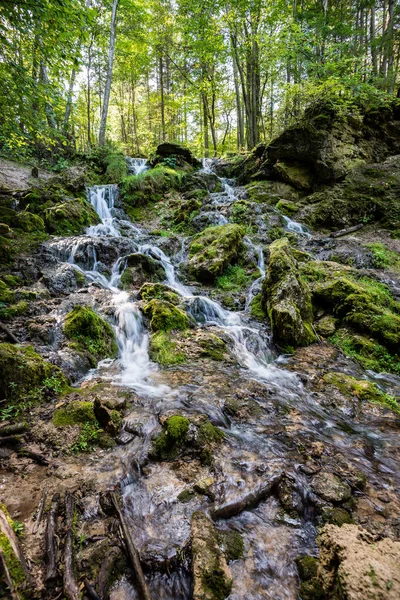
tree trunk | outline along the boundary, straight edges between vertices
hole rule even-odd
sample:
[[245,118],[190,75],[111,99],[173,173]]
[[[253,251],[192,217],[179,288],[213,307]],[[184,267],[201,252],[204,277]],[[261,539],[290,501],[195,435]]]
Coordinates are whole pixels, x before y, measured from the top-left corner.
[[[49,127],[56,130],[56,122],[53,110],[50,104],[46,100],[45,109],[46,115]],[[43,83],[46,87],[50,87],[49,76],[48,78],[47,68],[44,62],[41,60],[40,67],[40,76]]]
[[371,56],[373,72],[374,76],[377,76],[378,72],[378,61],[376,43],[376,7],[374,2],[371,7],[370,18],[370,44]]
[[208,115],[207,98],[205,92],[202,92],[202,100],[203,122],[203,128],[204,150],[204,156],[206,159],[209,155],[209,145],[208,122]]
[[164,72],[163,59],[161,54],[159,60],[159,70],[160,92],[160,99],[161,121],[161,125],[162,141],[164,142],[166,139],[165,111],[164,85]]
[[233,56],[233,69],[235,92],[236,99],[237,121],[237,147],[240,152],[244,147],[244,132],[243,115],[241,103],[240,89],[239,85],[238,72],[236,61]]
[[107,73],[105,87],[103,105],[100,124],[99,135],[99,144],[100,146],[104,145],[105,141],[107,120],[110,96],[112,79],[114,56],[115,51],[116,31],[117,12],[119,0],[113,0],[112,9],[112,14],[110,28],[110,38]]

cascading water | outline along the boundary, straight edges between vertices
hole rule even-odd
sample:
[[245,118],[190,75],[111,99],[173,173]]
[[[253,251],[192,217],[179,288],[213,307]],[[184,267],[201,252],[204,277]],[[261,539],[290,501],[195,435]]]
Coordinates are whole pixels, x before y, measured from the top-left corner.
[[129,174],[134,175],[138,175],[145,171],[149,168],[147,163],[147,159],[143,158],[140,158],[126,157],[127,166]]
[[120,233],[114,223],[114,219],[112,215],[112,210],[114,207],[116,193],[118,188],[114,185],[110,185],[108,186],[94,186],[88,189],[88,199],[101,219],[101,223],[97,225],[89,227],[86,233],[90,236],[108,236],[119,237]]
[[285,229],[288,231],[295,233],[301,234],[309,238],[312,237],[308,230],[307,231],[306,227],[284,215],[281,215],[285,223]]

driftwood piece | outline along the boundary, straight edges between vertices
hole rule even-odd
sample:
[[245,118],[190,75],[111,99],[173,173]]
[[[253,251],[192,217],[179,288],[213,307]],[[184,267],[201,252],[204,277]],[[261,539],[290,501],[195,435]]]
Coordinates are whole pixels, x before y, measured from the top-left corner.
[[46,466],[50,465],[50,461],[43,455],[39,453],[35,452],[31,450],[25,446],[21,446],[18,450],[18,454],[22,456],[24,456],[30,458],[38,463],[38,464]]
[[261,502],[265,500],[273,494],[276,490],[283,477],[283,473],[277,473],[265,484],[239,499],[231,503],[227,503],[211,511],[211,518],[215,521],[219,519],[227,519],[237,515],[246,510],[249,510],[256,507]]
[[7,338],[10,342],[14,344],[18,344],[20,342],[19,341],[16,337],[4,324],[0,322],[0,330],[4,332]]
[[124,539],[136,578],[137,584],[142,600],[151,600],[150,592],[146,582],[140,560],[139,554],[133,542],[131,534],[124,516],[120,508],[116,493],[111,491],[110,496],[122,528]]
[[59,496],[57,492],[52,499],[50,509],[47,516],[47,520],[45,536],[45,556],[46,568],[45,579],[46,583],[54,582],[58,576],[56,553],[56,546],[57,524]]
[[33,534],[36,534],[37,532],[42,518],[45,505],[47,496],[47,492],[45,489],[42,494],[41,502],[40,503],[38,509],[36,520],[32,530]]
[[99,596],[90,584],[87,579],[84,579],[83,582],[85,587],[85,591],[86,595],[91,599],[89,600],[101,600],[100,596]]
[[10,573],[8,569],[2,549],[0,547],[0,573],[3,573],[4,579],[6,584],[8,588],[8,591],[12,600],[20,600],[20,596],[16,591],[12,581]]
[[354,226],[344,229],[334,232],[329,235],[330,238],[338,238],[359,230],[363,228],[365,224],[359,224]]
[[66,530],[64,552],[64,569],[63,586],[65,595],[68,600],[78,600],[80,597],[79,589],[75,578],[73,566],[73,523],[75,503],[74,498],[70,492],[67,492],[65,498],[65,512]]

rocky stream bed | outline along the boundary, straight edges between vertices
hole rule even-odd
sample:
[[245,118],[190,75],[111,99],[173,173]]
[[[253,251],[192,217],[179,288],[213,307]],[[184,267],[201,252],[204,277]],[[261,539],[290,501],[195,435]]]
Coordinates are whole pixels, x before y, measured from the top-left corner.
[[[18,166],[2,165],[0,205],[1,299],[0,398],[0,597],[33,598],[190,599],[398,599],[400,592],[399,366],[400,328],[400,151],[399,122],[396,114],[375,126],[375,137],[364,133],[371,121],[322,124],[328,141],[301,145],[298,129],[247,156],[197,161],[187,149],[164,143],[152,159],[127,159],[129,174],[120,185],[94,181],[79,167],[52,178],[49,174],[18,180]],[[385,147],[377,144],[383,125],[387,134]]]

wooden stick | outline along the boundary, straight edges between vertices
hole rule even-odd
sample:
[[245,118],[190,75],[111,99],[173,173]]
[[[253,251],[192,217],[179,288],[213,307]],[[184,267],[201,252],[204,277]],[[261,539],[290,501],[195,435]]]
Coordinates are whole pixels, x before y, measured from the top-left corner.
[[46,568],[45,579],[46,583],[54,582],[58,576],[56,553],[57,518],[58,514],[58,509],[59,495],[57,492],[52,499],[50,509],[47,518],[47,522],[45,536],[45,556]]
[[354,226],[344,229],[334,232],[329,235],[330,238],[337,238],[359,230],[363,228],[365,224],[359,224]]
[[151,600],[150,592],[145,579],[138,552],[133,542],[130,531],[124,516],[119,506],[118,500],[115,492],[111,492],[110,496],[120,522],[124,538],[135,575],[142,600]]
[[243,497],[231,503],[228,503],[216,508],[211,511],[211,518],[215,521],[219,519],[227,519],[237,515],[246,510],[254,508],[261,502],[265,500],[273,494],[276,490],[283,477],[283,473],[278,473],[271,478],[269,482]]
[[100,596],[99,596],[90,584],[86,578],[84,578],[83,581],[85,587],[86,593],[87,596],[92,600],[101,600]]
[[66,492],[65,501],[66,539],[65,537],[64,556],[64,592],[68,600],[78,600],[80,596],[78,586],[74,575],[73,554],[73,523],[75,503],[74,498],[70,492]]
[[8,569],[2,549],[0,547],[0,567],[3,572],[6,584],[9,589],[11,599],[14,600],[20,600],[20,597],[16,591],[12,581],[10,573]]
[[4,332],[6,334],[7,338],[10,342],[14,344],[18,344],[20,342],[19,341],[16,337],[4,324],[0,322],[0,330]]
[[22,456],[25,456],[37,462],[37,463],[41,465],[47,466],[51,463],[50,462],[45,456],[39,453],[35,452],[24,446],[23,446],[18,449],[18,454]]
[[44,509],[47,496],[47,490],[44,490],[42,496],[41,501],[39,505],[38,511],[35,523],[33,529],[33,534],[36,534],[38,530],[40,522],[41,521]]

